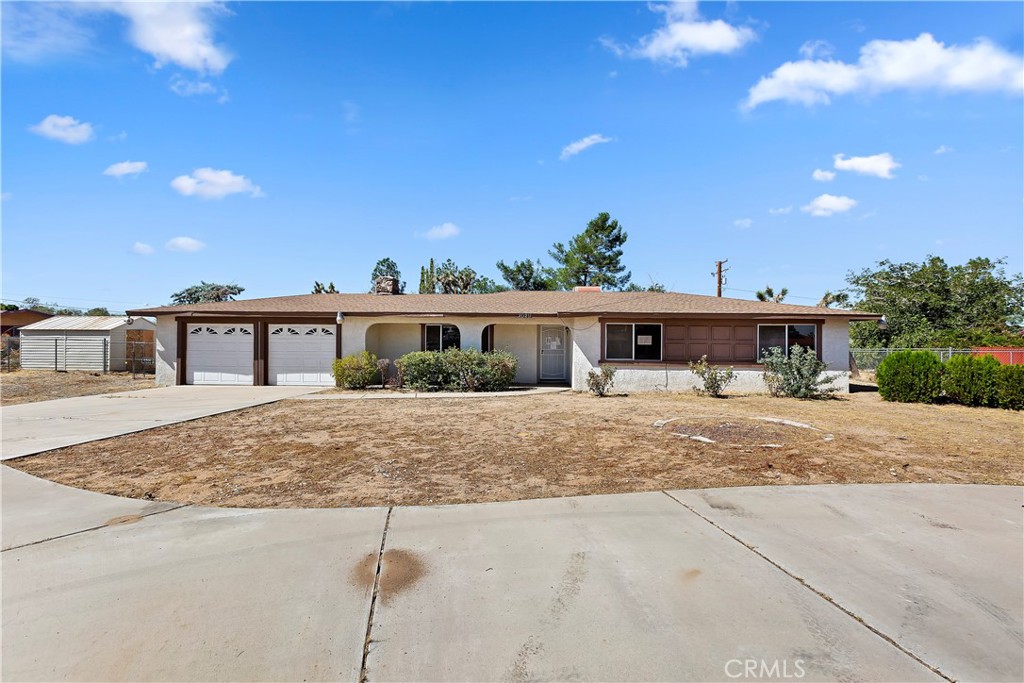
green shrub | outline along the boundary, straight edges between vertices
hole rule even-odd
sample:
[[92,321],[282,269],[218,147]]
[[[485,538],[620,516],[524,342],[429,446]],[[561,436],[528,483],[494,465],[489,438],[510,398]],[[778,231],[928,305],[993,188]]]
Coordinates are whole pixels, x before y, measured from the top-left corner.
[[698,361],[689,363],[689,370],[702,379],[702,387],[694,387],[694,391],[700,395],[708,395],[716,398],[723,397],[725,388],[735,379],[733,367],[723,368],[708,363],[706,354]]
[[996,376],[1001,364],[992,356],[979,357],[968,355],[958,355],[952,357],[944,364],[941,383],[944,395],[951,401],[968,406],[993,406],[997,405],[996,386]]
[[368,351],[361,352],[363,353],[350,355],[334,361],[332,368],[332,374],[336,381],[336,386],[348,389],[362,389],[375,382],[378,376],[377,357]]
[[880,395],[886,401],[932,403],[941,396],[943,364],[934,353],[927,351],[899,351],[889,355],[880,363],[875,375]]
[[1024,365],[1001,365],[995,375],[995,385],[996,405],[1000,408],[1015,410],[1024,410]]
[[587,380],[588,389],[597,396],[601,397],[605,396],[614,384],[614,376],[616,372],[616,368],[608,365],[602,365],[599,370],[589,370]]
[[797,398],[825,398],[837,391],[838,387],[831,386],[837,378],[823,374],[827,367],[826,363],[818,359],[814,350],[794,344],[787,358],[781,347],[772,347],[762,359],[764,368],[762,376],[770,394],[774,396],[785,396]]
[[410,388],[426,391],[502,391],[508,389],[514,380],[518,365],[518,358],[506,351],[495,351],[483,353],[475,349],[449,349],[442,352],[413,352],[402,357],[395,363],[401,380]]

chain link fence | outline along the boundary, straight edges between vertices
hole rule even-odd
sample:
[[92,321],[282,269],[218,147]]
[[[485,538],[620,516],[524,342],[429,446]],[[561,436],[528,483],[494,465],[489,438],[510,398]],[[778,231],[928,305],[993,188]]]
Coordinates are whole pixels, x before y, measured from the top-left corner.
[[884,358],[893,353],[900,351],[928,351],[936,354],[943,362],[956,355],[974,355],[978,356],[991,355],[1004,364],[1024,364],[1024,348],[951,348],[850,348],[851,369],[855,370],[872,372],[876,370]]
[[8,372],[20,369],[32,369],[62,371],[129,372],[135,377],[155,373],[155,343],[151,341],[113,341],[108,338],[87,337],[83,338],[57,336],[51,337],[17,337],[5,335],[0,346],[0,368]]

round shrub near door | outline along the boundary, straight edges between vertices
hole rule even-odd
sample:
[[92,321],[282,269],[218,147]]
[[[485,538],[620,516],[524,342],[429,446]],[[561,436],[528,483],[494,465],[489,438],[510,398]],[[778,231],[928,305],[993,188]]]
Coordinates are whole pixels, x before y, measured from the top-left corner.
[[375,354],[365,351],[360,354],[353,354],[341,359],[336,359],[333,364],[332,371],[337,386],[348,389],[362,389],[377,381],[380,377]]
[[449,349],[441,352],[433,351],[416,352],[407,354],[396,361],[405,385],[410,388],[423,391],[502,391],[508,389],[514,380],[519,360],[511,353],[503,351],[482,352],[472,349]]
[[876,372],[879,393],[884,400],[899,402],[913,402],[932,403],[940,397],[942,389],[942,362],[934,353],[927,351],[900,351],[887,356],[880,364]]

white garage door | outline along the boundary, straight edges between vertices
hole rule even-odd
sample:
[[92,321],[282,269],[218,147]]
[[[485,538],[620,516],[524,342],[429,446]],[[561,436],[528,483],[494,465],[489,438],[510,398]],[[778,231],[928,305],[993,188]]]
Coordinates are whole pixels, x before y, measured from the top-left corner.
[[253,385],[253,333],[251,325],[202,324],[188,326],[187,353],[186,361],[187,383],[197,385]]
[[330,372],[336,349],[336,338],[334,330],[330,327],[321,325],[276,325],[271,323],[269,327],[269,384],[276,385],[329,386],[336,384]]

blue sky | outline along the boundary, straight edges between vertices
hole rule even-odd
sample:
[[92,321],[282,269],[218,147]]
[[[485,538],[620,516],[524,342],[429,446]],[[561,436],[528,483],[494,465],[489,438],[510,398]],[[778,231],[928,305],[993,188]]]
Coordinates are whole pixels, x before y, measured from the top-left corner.
[[713,261],[729,258],[726,295],[748,298],[766,284],[789,288],[792,303],[814,303],[824,290],[844,287],[844,274],[883,259],[920,261],[932,253],[958,263],[974,256],[1007,257],[1010,271],[1022,271],[1024,216],[1023,4],[1019,3],[461,3],[249,3],[72,5],[4,2],[2,84],[3,298],[10,301],[32,296],[76,306],[106,305],[113,309],[166,303],[171,293],[201,280],[239,283],[250,297],[308,293],[314,280],[333,280],[342,291],[366,291],[375,260],[392,256],[415,291],[421,264],[450,257],[498,280],[494,262],[541,258],[606,210],[627,229],[625,262],[641,285],[653,279],[676,291],[714,293]]

